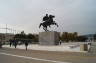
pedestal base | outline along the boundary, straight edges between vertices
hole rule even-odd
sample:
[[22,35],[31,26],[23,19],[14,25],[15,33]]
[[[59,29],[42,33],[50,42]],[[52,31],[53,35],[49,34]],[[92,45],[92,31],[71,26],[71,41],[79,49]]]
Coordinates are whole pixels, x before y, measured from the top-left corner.
[[59,45],[59,32],[53,31],[50,31],[46,32],[40,32],[39,35],[39,44],[42,45]]

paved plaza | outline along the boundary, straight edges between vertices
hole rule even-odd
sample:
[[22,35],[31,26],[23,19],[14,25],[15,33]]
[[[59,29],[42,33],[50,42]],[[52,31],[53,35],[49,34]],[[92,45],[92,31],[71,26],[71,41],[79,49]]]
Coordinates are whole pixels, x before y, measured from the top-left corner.
[[[69,43],[63,43],[60,45],[56,45],[58,46],[54,45],[50,46],[44,45],[34,44],[30,44],[28,45],[28,49],[33,50],[38,50],[51,51],[63,51],[61,52],[65,51],[76,52],[87,52],[85,51],[81,51],[80,49],[80,45],[83,44],[84,44],[84,43],[80,42],[76,42],[78,43],[74,42],[73,43],[71,42]],[[17,49],[25,49],[25,45],[17,45]],[[10,47],[10,45],[2,45],[4,46],[2,47],[12,48],[13,50],[14,46],[13,45]],[[90,42],[85,42],[86,45],[87,44]],[[88,50],[90,47],[90,45],[88,45]]]
[[87,53],[81,52],[60,52],[56,51],[58,52],[54,51],[47,51],[33,50],[27,50],[27,51],[23,49],[13,49],[7,48],[3,48],[1,49],[0,50],[0,63],[96,63],[96,56],[88,56]]

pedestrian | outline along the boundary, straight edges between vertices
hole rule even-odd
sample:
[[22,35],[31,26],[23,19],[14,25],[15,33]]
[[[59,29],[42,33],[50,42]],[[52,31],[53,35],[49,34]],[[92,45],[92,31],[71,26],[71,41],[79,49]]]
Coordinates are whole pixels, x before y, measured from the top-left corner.
[[2,48],[2,42],[0,40],[0,48]]
[[12,44],[12,43],[10,40],[10,48]]
[[61,43],[61,40],[59,42],[61,46],[62,41]]
[[17,42],[18,41],[14,40],[14,45],[16,49],[17,46]]
[[11,48],[12,42],[11,38],[9,41],[10,46]]
[[27,51],[28,44],[27,40],[25,43],[26,51]]

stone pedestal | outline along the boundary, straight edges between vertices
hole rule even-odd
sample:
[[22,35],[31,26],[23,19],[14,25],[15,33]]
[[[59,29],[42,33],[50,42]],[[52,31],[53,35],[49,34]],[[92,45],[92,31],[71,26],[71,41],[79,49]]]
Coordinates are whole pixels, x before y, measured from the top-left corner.
[[46,32],[40,32],[39,35],[39,44],[42,45],[59,45],[59,32],[53,31],[50,31]]
[[80,46],[80,50],[83,51],[88,51],[88,45],[86,44],[81,44]]

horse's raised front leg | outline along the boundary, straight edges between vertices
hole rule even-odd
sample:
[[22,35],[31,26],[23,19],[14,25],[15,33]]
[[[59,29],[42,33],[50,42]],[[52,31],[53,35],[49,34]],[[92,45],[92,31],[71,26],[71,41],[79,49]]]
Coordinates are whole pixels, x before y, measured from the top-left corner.
[[41,27],[42,23],[40,23],[39,28]]

